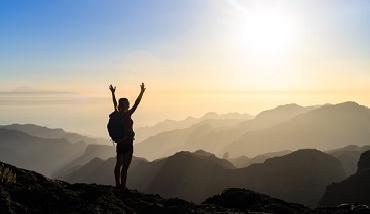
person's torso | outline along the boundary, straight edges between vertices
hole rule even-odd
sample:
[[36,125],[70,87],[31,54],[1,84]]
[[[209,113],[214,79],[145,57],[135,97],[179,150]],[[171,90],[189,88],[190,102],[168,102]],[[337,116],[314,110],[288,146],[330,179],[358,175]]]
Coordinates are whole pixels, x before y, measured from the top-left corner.
[[123,124],[122,123],[124,130],[122,131],[129,132],[134,132],[133,129],[133,121],[131,117],[131,114],[127,112],[123,113],[121,113],[121,114],[123,118],[122,122]]

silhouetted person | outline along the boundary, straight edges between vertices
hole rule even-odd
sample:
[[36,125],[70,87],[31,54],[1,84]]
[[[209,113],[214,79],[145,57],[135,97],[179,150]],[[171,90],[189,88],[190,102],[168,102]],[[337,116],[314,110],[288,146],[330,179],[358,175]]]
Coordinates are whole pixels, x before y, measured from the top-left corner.
[[127,171],[130,165],[132,159],[133,151],[133,143],[135,134],[133,130],[133,120],[130,118],[137,108],[146,89],[144,83],[140,84],[141,91],[134,104],[129,110],[130,104],[127,98],[120,98],[117,107],[117,101],[115,96],[115,92],[116,88],[111,85],[109,88],[112,93],[112,97],[114,106],[114,112],[110,116],[118,117],[119,125],[113,128],[118,128],[119,133],[118,137],[111,138],[117,143],[116,150],[117,156],[115,168],[114,170],[116,186],[118,188],[122,188],[126,190]]

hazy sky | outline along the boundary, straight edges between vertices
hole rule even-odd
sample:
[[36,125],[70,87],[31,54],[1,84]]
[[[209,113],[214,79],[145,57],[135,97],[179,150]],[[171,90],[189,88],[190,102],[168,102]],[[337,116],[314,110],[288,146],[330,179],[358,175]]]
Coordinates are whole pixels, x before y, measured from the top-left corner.
[[256,113],[261,110],[288,102],[295,102],[306,105],[351,100],[370,106],[370,1],[364,0],[254,0],[134,0],[64,0],[60,1],[38,0],[29,1],[3,0],[0,4],[0,100],[0,123],[31,122],[74,130],[97,135],[105,135],[106,114],[112,109],[107,88],[109,83],[117,84],[119,96],[126,96],[133,100],[138,92],[140,82],[145,82],[148,88],[140,110],[136,116],[138,125],[150,124],[165,118],[179,119],[189,115],[198,116],[208,111],[225,112],[245,112]]

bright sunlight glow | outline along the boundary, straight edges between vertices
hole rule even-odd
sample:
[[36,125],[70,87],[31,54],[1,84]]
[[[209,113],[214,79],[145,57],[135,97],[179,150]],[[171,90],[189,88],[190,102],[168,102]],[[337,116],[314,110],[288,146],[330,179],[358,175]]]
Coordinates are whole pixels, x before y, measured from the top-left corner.
[[274,10],[266,10],[260,11],[247,11],[240,16],[237,25],[240,43],[248,52],[260,57],[281,57],[287,54],[295,48],[300,38],[300,27],[294,17],[282,11]]
[[300,62],[297,58],[304,44],[303,40],[304,34],[302,30],[303,23],[299,17],[290,11],[277,7],[260,7],[256,8],[245,8],[236,10],[231,22],[233,38],[235,38],[235,42],[236,46],[239,50],[242,59],[248,66],[240,70],[240,81],[245,81],[242,79],[254,79],[248,85],[256,88],[260,88],[267,90],[283,89],[295,86],[298,82],[299,76],[294,68],[296,62]]

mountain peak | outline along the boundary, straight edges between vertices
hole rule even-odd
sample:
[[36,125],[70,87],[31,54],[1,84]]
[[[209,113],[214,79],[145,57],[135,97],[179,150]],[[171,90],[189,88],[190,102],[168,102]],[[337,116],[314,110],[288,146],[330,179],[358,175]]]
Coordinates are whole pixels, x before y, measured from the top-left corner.
[[267,161],[275,159],[280,159],[282,158],[287,159],[291,159],[298,160],[296,159],[314,158],[321,157],[335,159],[335,158],[319,150],[315,149],[301,149],[296,151],[295,151],[288,154],[284,156],[280,157],[275,157],[267,160]]
[[267,110],[260,113],[256,116],[256,118],[261,119],[265,119],[279,117],[286,117],[290,115],[292,117],[294,117],[296,115],[304,112],[305,107],[299,105],[294,103],[290,103],[292,104],[279,105],[277,106],[273,109]]
[[201,156],[210,157],[211,156],[215,156],[215,155],[211,153],[200,149],[201,150],[198,150],[194,152],[193,153],[193,154]]
[[289,103],[291,104],[287,104],[279,105],[275,108],[277,109],[300,109],[304,107],[295,103]]
[[36,131],[48,131],[61,132],[65,132],[64,129],[60,128],[50,128],[46,126],[39,125],[27,123],[23,124],[19,123],[15,123],[8,125],[4,125],[4,127],[6,127],[10,129],[18,129],[23,131],[27,130]]
[[370,150],[367,151],[361,154],[360,159],[358,163],[358,171],[370,170]]
[[218,116],[219,115],[215,112],[210,112],[206,113],[203,117],[208,118],[213,118]]
[[355,107],[364,106],[362,105],[361,105],[354,101],[347,101],[345,102],[336,104],[336,105],[341,106],[350,106]]
[[323,106],[323,108],[333,108],[339,110],[358,110],[356,109],[368,110],[368,107],[363,105],[358,104],[357,102],[351,101],[346,101],[346,102],[335,104],[328,104]]

